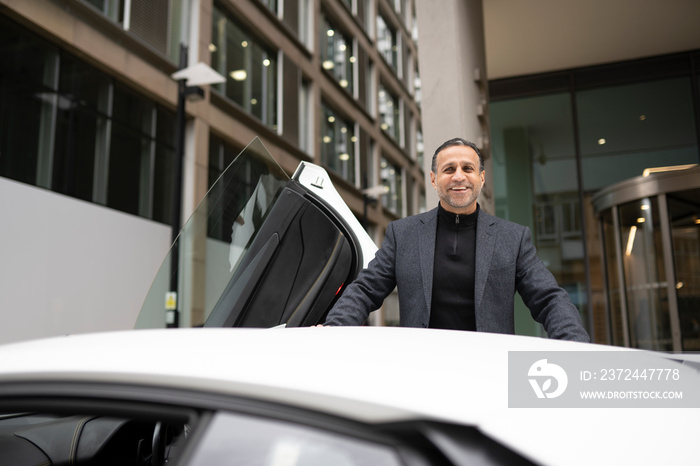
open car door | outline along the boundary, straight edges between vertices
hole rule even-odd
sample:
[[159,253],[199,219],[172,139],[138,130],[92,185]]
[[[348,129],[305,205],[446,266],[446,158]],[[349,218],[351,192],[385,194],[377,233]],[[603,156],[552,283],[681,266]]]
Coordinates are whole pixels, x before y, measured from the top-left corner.
[[328,311],[345,287],[374,256],[376,247],[334,188],[326,170],[303,161],[290,179],[257,138],[238,155],[215,183],[182,229],[154,280],[136,324],[137,328],[176,326],[250,327],[305,326],[323,322]]

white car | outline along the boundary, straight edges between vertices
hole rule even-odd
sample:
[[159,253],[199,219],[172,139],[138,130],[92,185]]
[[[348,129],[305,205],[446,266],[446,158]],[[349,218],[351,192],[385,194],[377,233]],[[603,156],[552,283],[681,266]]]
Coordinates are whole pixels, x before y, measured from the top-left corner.
[[[497,465],[542,464],[553,465],[662,464],[685,465],[698,464],[697,441],[700,435],[699,408],[509,408],[508,351],[590,352],[605,349],[600,346],[516,336],[453,331],[379,327],[261,329],[209,328],[128,331],[62,337],[0,346],[0,444],[0,463],[9,465],[68,464],[111,465],[359,465]],[[643,353],[648,363],[655,366],[663,355]],[[700,375],[692,368],[695,376],[694,387],[700,387]]]
[[[61,337],[0,346],[0,465],[261,465],[270,466],[459,465],[698,464],[697,440],[700,436],[700,357],[672,355],[537,338],[454,331],[379,327],[334,328],[309,326],[320,322],[344,288],[369,261],[377,249],[337,194],[324,170],[304,162],[290,181],[257,140],[245,152],[254,159],[234,161],[188,222],[153,285],[137,323],[137,330]],[[663,383],[676,400],[571,400],[585,386],[617,387],[621,383],[649,396]],[[624,366],[562,368],[556,357],[568,362],[617,361],[621,355],[632,357],[641,370],[630,374],[630,384],[619,379]],[[163,300],[178,282],[178,313],[167,314]],[[164,329],[169,325],[205,328]],[[531,357],[523,366],[516,357]]]

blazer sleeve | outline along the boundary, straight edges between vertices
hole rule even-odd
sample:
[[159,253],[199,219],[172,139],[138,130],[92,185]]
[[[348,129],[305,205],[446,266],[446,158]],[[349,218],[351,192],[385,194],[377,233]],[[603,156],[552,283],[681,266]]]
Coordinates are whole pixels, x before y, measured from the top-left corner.
[[516,289],[529,309],[534,319],[543,325],[549,338],[587,342],[591,341],[589,336],[584,328],[577,308],[573,305],[567,292],[557,284],[556,279],[539,258],[532,242],[530,228],[524,227],[521,239],[516,268]]
[[363,325],[369,313],[381,307],[385,298],[393,291],[396,286],[395,264],[396,260],[396,241],[393,223],[389,223],[382,245],[366,268],[361,271],[353,282],[346,287],[341,296],[330,311],[323,325],[338,326]]

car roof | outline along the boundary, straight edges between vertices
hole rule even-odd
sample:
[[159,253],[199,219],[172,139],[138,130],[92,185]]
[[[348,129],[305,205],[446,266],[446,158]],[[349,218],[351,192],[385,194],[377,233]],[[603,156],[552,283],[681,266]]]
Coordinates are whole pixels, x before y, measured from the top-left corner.
[[646,461],[655,449],[681,455],[692,450],[687,444],[700,433],[697,409],[526,409],[508,408],[508,351],[634,351],[625,349],[537,338],[469,332],[381,327],[319,327],[309,328],[242,329],[221,328],[201,329],[136,330],[60,337],[0,346],[0,382],[25,382],[66,381],[121,383],[185,389],[272,401],[337,415],[363,422],[377,423],[412,420],[434,420],[473,426],[527,456],[545,464],[583,464],[602,459],[592,448],[609,455],[605,458],[627,463],[632,456],[622,445],[641,445],[647,453],[639,457]]

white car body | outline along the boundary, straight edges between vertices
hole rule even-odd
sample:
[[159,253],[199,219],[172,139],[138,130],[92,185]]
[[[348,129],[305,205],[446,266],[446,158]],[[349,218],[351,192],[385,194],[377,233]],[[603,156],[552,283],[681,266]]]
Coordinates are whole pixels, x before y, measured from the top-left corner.
[[366,267],[373,258],[377,250],[377,246],[367,234],[336,190],[326,170],[319,166],[311,163],[302,162],[292,177],[300,182],[299,183],[324,200],[346,221],[356,237],[362,251],[363,267]]
[[[700,437],[700,410],[639,408],[599,409],[525,409],[508,407],[508,351],[635,351],[592,345],[514,336],[452,331],[392,328],[323,328],[285,329],[212,329],[144,330],[67,337],[0,346],[0,401],[22,393],[12,393],[12,386],[23,388],[58,382],[145,386],[243,398],[285,405],[371,424],[424,420],[476,427],[480,432],[538,464],[557,465],[621,464],[697,464],[696,439]],[[663,356],[648,352],[650,360]]]

